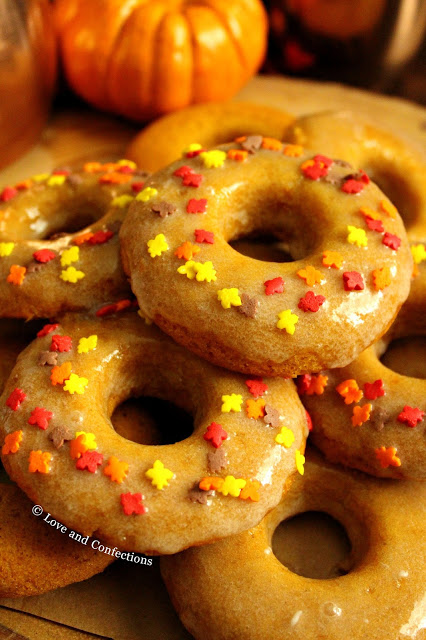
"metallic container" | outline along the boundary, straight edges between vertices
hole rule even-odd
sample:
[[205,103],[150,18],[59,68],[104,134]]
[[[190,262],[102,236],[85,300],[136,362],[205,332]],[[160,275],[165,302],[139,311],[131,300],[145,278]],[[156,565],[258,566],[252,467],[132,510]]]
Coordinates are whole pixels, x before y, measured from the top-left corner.
[[54,31],[52,9],[49,0],[0,0],[0,167],[4,166],[17,158],[36,141],[46,121],[55,85],[57,69],[57,52]]

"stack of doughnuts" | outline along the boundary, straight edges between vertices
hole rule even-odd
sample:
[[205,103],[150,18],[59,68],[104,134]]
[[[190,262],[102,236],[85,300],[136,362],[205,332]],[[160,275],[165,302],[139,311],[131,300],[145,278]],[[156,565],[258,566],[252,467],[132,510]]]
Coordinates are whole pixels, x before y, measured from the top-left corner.
[[[380,360],[390,344],[410,336],[424,338],[426,235],[425,160],[393,135],[374,129],[348,113],[320,114],[297,120],[272,111],[256,124],[256,106],[240,114],[228,107],[227,141],[211,125],[199,141],[186,139],[181,157],[173,148],[154,157],[161,138],[181,141],[184,116],[178,116],[179,135],[173,136],[169,116],[155,124],[155,146],[148,131],[130,148],[140,167],[157,170],[149,175],[130,159],[104,164],[93,161],[77,172],[64,168],[5,188],[0,195],[0,318],[10,335],[10,318],[32,320],[33,341],[27,333],[3,347],[0,440],[3,467],[15,485],[0,485],[22,491],[47,514],[81,536],[99,539],[107,553],[88,556],[85,576],[72,569],[55,583],[61,560],[49,574],[40,543],[30,589],[17,582],[0,583],[0,594],[38,593],[88,576],[129,553],[160,555],[164,580],[181,620],[197,640],[259,640],[372,638],[394,640],[421,636],[424,620],[422,525],[426,506],[425,463],[425,381],[406,374],[406,346],[399,344],[387,367]],[[328,512],[345,526],[352,547],[346,574],[323,582],[297,575],[282,565],[272,551],[272,535],[282,520],[308,510]],[[162,444],[151,418],[122,410],[127,400],[144,396],[167,400],[193,416],[193,433],[179,440],[179,423],[170,418],[168,444]],[[271,236],[288,260],[280,261],[238,252],[238,242],[253,236]],[[9,575],[16,555],[8,528],[3,535]],[[196,107],[197,117],[203,121],[203,107]],[[68,541],[77,554],[81,546]]]

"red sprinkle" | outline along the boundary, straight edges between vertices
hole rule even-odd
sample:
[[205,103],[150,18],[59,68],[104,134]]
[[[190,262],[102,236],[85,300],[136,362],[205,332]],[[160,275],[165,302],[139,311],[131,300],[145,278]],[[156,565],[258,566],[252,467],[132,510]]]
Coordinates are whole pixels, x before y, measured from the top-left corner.
[[399,237],[388,232],[387,231],[384,235],[383,240],[382,239],[383,244],[390,248],[397,251],[401,244],[401,240]]
[[199,243],[215,244],[214,243],[214,233],[201,229],[196,229],[194,233],[195,235],[195,241]]
[[145,182],[143,181],[139,181],[137,182],[133,182],[131,186],[133,192],[138,193],[143,189]]
[[115,303],[109,304],[104,306],[97,310],[96,315],[97,317],[101,317],[111,315],[118,312],[122,311],[132,306],[133,302],[129,299],[125,299]]
[[26,399],[26,395],[21,388],[15,388],[10,395],[6,401],[6,405],[14,411],[18,410],[22,402]]
[[321,178],[321,177],[325,177],[328,173],[328,167],[323,165],[319,162],[315,161],[315,163],[311,165],[305,166],[302,170],[305,176],[306,177],[312,180],[317,180]]
[[361,192],[364,188],[365,184],[365,180],[358,180],[351,178],[343,183],[341,190],[348,194],[357,194]]
[[313,312],[317,312],[322,304],[325,302],[326,298],[321,295],[315,295],[313,291],[308,291],[304,297],[300,298],[298,305],[298,307],[305,312],[309,311]]
[[96,451],[87,451],[83,453],[76,463],[76,468],[79,470],[87,470],[91,473],[95,473],[98,466],[102,464],[104,456]]
[[37,334],[37,338],[41,338],[56,330],[59,326],[58,322],[57,324],[46,324]]
[[36,426],[43,430],[47,429],[49,422],[53,416],[52,412],[40,407],[36,407],[31,413],[29,420],[28,419],[28,424]]
[[207,427],[207,430],[203,436],[205,440],[210,442],[216,449],[220,447],[223,441],[227,439],[228,435],[226,431],[224,431],[221,425],[217,423],[213,422]]
[[87,244],[93,245],[97,245],[106,243],[109,239],[113,237],[114,233],[110,231],[104,231],[100,230],[96,232],[87,240]]
[[365,219],[365,221],[369,229],[375,231],[382,233],[384,231],[383,222],[380,220],[376,219],[376,220],[367,216]]
[[72,347],[72,340],[70,336],[53,335],[51,344],[50,351],[57,351],[61,353],[70,351]]
[[56,253],[55,252],[48,249],[41,249],[33,253],[33,257],[37,262],[42,263],[47,263],[54,259],[56,257]]
[[175,176],[183,178],[187,175],[193,174],[194,170],[190,167],[186,165],[182,165],[182,166],[175,170],[173,174]]
[[262,379],[249,379],[245,381],[250,393],[256,398],[262,396],[266,393],[268,389],[268,384],[264,383]]
[[190,213],[196,214],[197,213],[204,213],[206,210],[207,203],[207,199],[203,198],[198,200],[193,198],[188,201],[186,209],[187,212]]
[[16,196],[18,194],[18,190],[14,188],[10,187],[5,187],[1,193],[0,196],[0,201],[6,202],[10,200]]
[[305,410],[307,422],[308,427],[308,431],[311,432],[313,429],[313,424],[312,419],[310,415],[307,410]]
[[130,493],[121,494],[120,499],[124,514],[127,515],[138,514],[144,514],[147,512],[147,508],[142,504],[143,496],[141,493],[133,493],[135,494]]
[[312,378],[311,374],[303,374],[299,376],[298,376],[296,384],[299,395],[302,395],[306,393],[310,387]]
[[270,295],[278,293],[282,293],[284,290],[284,281],[281,277],[277,277],[275,278],[264,282],[265,289],[265,293],[266,295]]
[[403,423],[412,428],[414,428],[418,423],[422,421],[425,414],[425,412],[417,408],[409,407],[411,406],[406,405],[403,410],[398,416],[397,418],[399,422]]
[[200,154],[206,150],[204,149],[197,149],[199,150],[195,150],[186,152],[185,156],[188,158],[192,158],[196,157]]
[[203,175],[194,173],[190,173],[192,174],[186,174],[183,178],[183,184],[184,186],[193,187],[199,187],[203,180]]
[[342,274],[344,285],[345,291],[351,291],[356,290],[356,291],[364,289],[364,282],[362,276],[359,272],[355,271],[345,272]]
[[368,383],[368,382],[364,384],[364,394],[365,398],[373,400],[385,395],[384,383],[382,379],[379,379],[372,383]]

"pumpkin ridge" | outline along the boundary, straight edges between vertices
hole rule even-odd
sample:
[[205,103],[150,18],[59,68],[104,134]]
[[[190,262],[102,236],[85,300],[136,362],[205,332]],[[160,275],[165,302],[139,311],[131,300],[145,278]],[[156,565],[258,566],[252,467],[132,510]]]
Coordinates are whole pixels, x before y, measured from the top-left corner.
[[225,31],[230,41],[233,45],[236,50],[239,59],[243,70],[247,70],[247,61],[243,49],[238,40],[234,34],[230,26],[229,21],[225,13],[221,11],[210,2],[205,0],[201,0],[200,3],[202,6],[207,7],[213,11],[217,16]]

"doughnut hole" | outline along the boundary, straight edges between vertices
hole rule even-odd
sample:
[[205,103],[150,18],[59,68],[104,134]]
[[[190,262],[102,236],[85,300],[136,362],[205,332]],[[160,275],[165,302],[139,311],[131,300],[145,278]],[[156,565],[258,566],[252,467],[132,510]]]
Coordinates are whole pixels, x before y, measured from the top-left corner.
[[114,410],[111,417],[112,426],[120,436],[137,443],[147,445],[164,445],[173,444],[186,439],[193,433],[194,425],[192,417],[188,412],[171,402],[155,397],[140,397],[129,399],[118,405]]
[[393,371],[402,375],[414,378],[426,379],[426,336],[408,336],[395,339],[388,344],[386,349],[380,358],[382,364]]
[[349,558],[351,550],[351,544],[345,529],[338,521],[326,513],[315,511],[309,511],[293,516],[280,523],[274,532],[272,540],[272,548],[275,555],[281,563],[294,573],[308,578],[321,579],[336,578],[349,572]]
[[282,263],[294,261],[285,242],[280,242],[278,238],[272,235],[263,235],[251,234],[239,238],[230,242],[230,246],[236,251],[242,255],[258,260],[268,262]]

